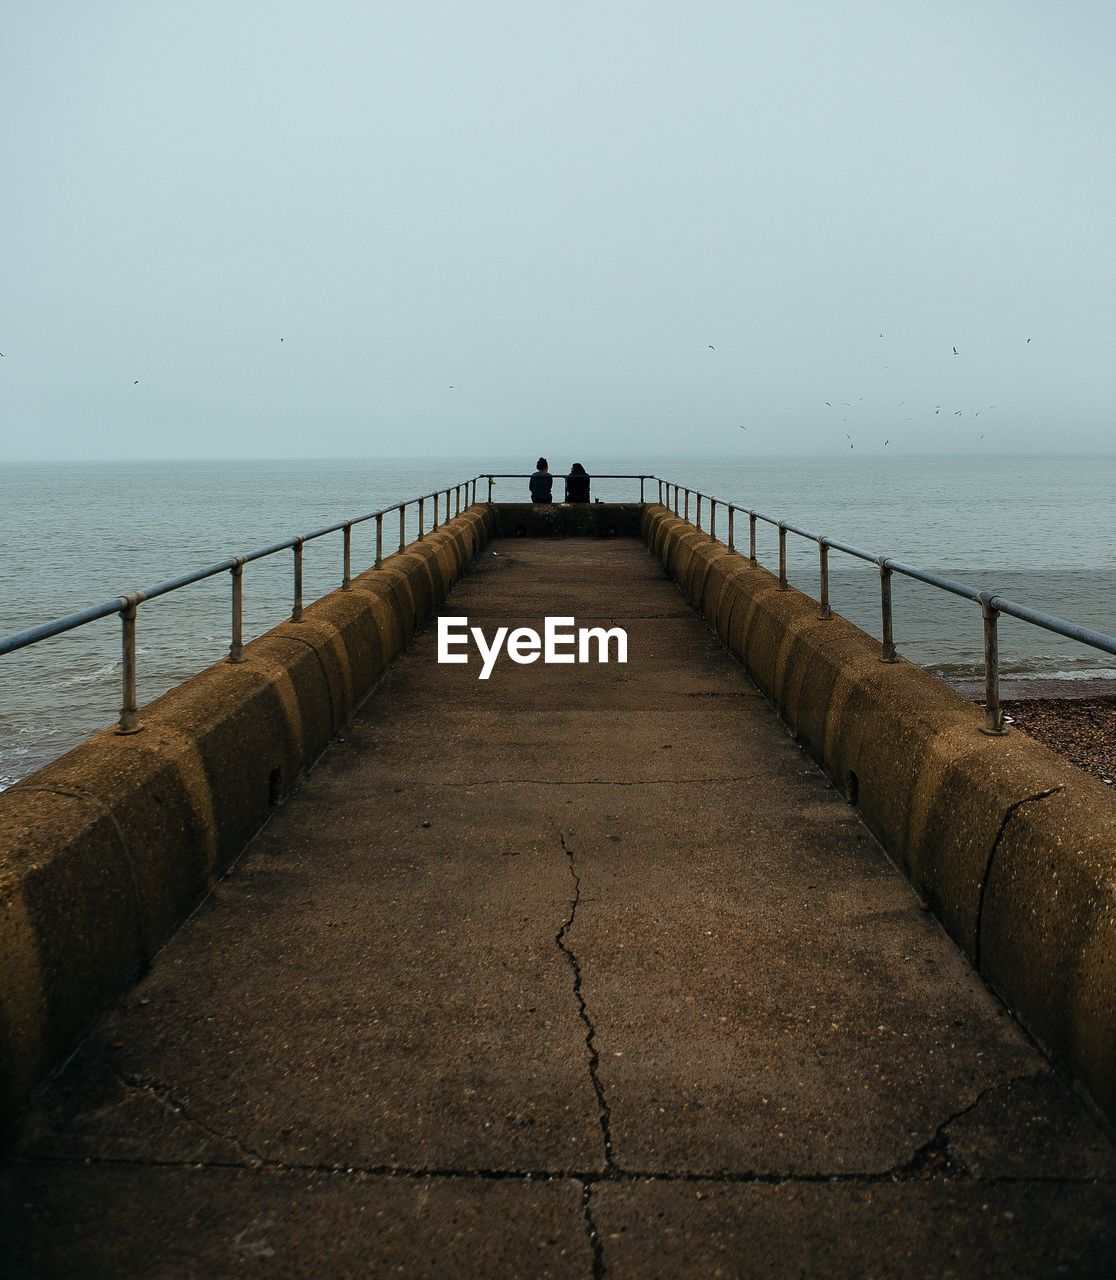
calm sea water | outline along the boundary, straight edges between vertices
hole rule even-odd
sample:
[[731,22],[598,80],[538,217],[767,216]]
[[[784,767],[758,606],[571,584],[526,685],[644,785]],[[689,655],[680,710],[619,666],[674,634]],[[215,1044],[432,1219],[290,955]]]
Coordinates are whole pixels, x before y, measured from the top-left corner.
[[[710,460],[582,458],[589,471],[647,471],[964,581],[1116,635],[1116,553],[1112,517],[1116,457],[1079,458],[708,461]],[[533,459],[476,457],[467,460],[15,465],[0,467],[0,634],[7,634],[208,563],[486,471],[526,471]],[[9,785],[115,719],[120,701],[119,621],[112,617],[0,659],[0,787]],[[225,574],[140,607],[138,642],[140,705],[226,654],[229,638],[229,583]],[[978,607],[907,580],[894,579],[896,640],[905,656],[961,683],[981,672],[982,632]],[[1001,646],[1004,675],[1014,683],[1116,676],[1112,658],[1011,620],[1002,619]],[[260,634],[283,619],[290,609],[292,573],[289,553],[245,570],[245,638]],[[871,566],[831,555],[831,597],[834,608],[878,635],[878,574]],[[341,534],[306,546],[304,599],[308,602],[340,584]],[[791,537],[789,563],[794,585],[816,593],[817,549]],[[367,568],[374,556],[373,525],[353,531],[353,572]],[[595,497],[634,500],[637,482],[596,483]],[[777,565],[777,534],[760,525],[759,559]],[[525,484],[503,480],[496,497],[523,496]],[[556,472],[572,461],[551,457]]]

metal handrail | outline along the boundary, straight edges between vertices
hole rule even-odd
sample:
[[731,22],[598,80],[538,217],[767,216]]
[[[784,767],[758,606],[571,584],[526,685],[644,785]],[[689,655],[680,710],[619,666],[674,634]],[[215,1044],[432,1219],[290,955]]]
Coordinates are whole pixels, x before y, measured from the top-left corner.
[[394,512],[399,511],[399,552],[409,545],[406,534],[406,509],[418,505],[418,535],[413,541],[421,541],[426,535],[425,506],[427,499],[433,502],[432,532],[439,527],[440,499],[444,498],[444,519],[451,519],[451,494],[456,514],[461,513],[463,496],[466,506],[476,502],[477,475],[470,479],[345,520],[263,546],[90,607],[0,638],[0,657],[116,613],[122,620],[122,704],[117,730],[124,735],[140,731],[136,698],[136,616],[139,605],[227,571],[232,578],[231,635],[228,662],[243,662],[243,566],[289,549],[294,552],[293,599],[290,620],[297,622],[303,619],[302,585],[304,544],[337,532],[343,532],[343,569],[341,589],[351,590],[351,531],[354,526],[374,520],[376,525],[375,569],[383,563],[383,519]]
[[[615,479],[640,481],[640,505],[645,504],[645,483],[649,480],[659,480],[653,473],[586,473],[578,478],[589,480],[598,480]],[[488,502],[492,503],[494,482],[500,479],[509,479],[530,480],[534,473],[481,473],[479,478],[488,480]],[[548,472],[552,478],[568,479],[570,473]]]
[[[756,524],[760,521],[779,529],[779,590],[788,590],[786,547],[787,532],[815,543],[819,549],[819,618],[824,621],[832,617],[829,601],[828,554],[830,548],[879,567],[881,584],[881,660],[888,663],[898,660],[893,633],[891,577],[894,572],[981,605],[984,628],[985,722],[982,731],[998,737],[1006,732],[1000,703],[999,674],[998,620],[1001,613],[1116,656],[1116,637],[1026,606],[994,593],[803,528],[788,521],[656,477],[659,503],[701,530],[701,503],[709,502],[709,533],[716,538],[716,506],[727,509],[727,548],[735,550],[735,514],[749,516],[749,562],[757,565]],[[695,499],[696,520],[690,520],[690,497]]]
[[[788,590],[786,538],[788,532],[818,545],[820,619],[832,618],[829,599],[828,553],[831,549],[877,566],[880,572],[882,662],[898,661],[893,632],[891,577],[894,572],[981,605],[984,627],[985,689],[985,733],[1000,735],[1005,732],[999,694],[998,620],[1001,613],[1116,656],[1116,638],[881,554],[811,531],[785,520],[646,473],[598,473],[586,478],[640,480],[640,503],[645,505],[647,480],[656,483],[659,503],[702,530],[702,503],[708,503],[709,534],[715,538],[717,507],[725,508],[728,550],[735,550],[735,515],[749,516],[749,562],[758,565],[756,530],[759,521],[779,530],[779,590]],[[487,480],[489,504],[496,479],[530,479],[530,473],[480,473],[466,481],[264,546],[34,627],[0,638],[0,657],[113,614],[122,617],[123,697],[118,732],[127,734],[139,731],[136,697],[136,613],[140,604],[227,571],[232,579],[232,631],[228,662],[243,662],[242,599],[244,565],[287,550],[294,551],[294,588],[291,621],[301,621],[303,544],[339,531],[343,532],[343,590],[351,589],[351,528],[371,520],[376,522],[375,569],[383,564],[383,517],[399,511],[399,551],[406,549],[406,508],[418,505],[418,542],[425,536],[425,503],[433,501],[432,531],[439,527],[440,498],[445,497],[444,518],[449,519],[452,494],[459,515],[464,504],[477,503],[477,481]],[[694,520],[690,519],[691,497],[695,507]]]

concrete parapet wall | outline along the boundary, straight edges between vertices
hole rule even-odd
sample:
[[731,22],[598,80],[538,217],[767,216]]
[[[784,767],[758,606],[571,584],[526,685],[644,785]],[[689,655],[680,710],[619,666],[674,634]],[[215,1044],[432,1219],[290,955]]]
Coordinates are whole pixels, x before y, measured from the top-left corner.
[[1116,799],[1107,787],[1016,730],[997,738],[982,734],[982,711],[909,661],[881,662],[881,643],[839,617],[821,621],[818,604],[792,588],[780,590],[777,577],[655,504],[644,509],[641,532],[653,552],[810,752],[858,809],[866,824],[928,902],[982,975],[1047,1051],[1071,1071],[1111,1123],[1116,1123]]
[[495,531],[492,510],[475,505],[414,545],[308,607],[302,621],[283,623],[245,647],[243,664],[218,663],[142,709],[140,733],[124,737],[108,729],[0,795],[0,1128],[15,1115],[38,1079],[64,1058],[107,1007],[141,975],[157,951],[352,713]]
[[575,504],[543,504],[500,502],[490,504],[498,535],[509,537],[521,536],[544,537],[569,536],[614,537],[618,536],[639,537],[644,507],[640,504],[593,503]]

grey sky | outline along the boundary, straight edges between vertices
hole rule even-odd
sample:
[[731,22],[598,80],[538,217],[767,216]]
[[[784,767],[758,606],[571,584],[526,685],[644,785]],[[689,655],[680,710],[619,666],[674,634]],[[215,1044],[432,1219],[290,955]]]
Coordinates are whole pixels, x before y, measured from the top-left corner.
[[370,3],[104,2],[7,4],[0,29],[0,429],[7,459],[492,454],[830,453],[857,447],[908,452],[1111,450],[1116,393],[1116,76],[1116,12],[1109,3],[700,3]]

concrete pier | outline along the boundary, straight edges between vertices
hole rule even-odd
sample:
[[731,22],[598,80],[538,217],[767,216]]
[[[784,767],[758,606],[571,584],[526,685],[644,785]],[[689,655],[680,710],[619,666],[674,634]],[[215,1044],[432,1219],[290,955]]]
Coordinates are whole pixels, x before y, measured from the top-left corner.
[[518,666],[503,658],[483,683],[477,666],[438,665],[429,626],[219,885],[23,1119],[0,1173],[0,1250],[18,1277],[367,1276],[1110,1276],[1116,1251],[1116,1153],[1065,1083],[994,998],[861,823],[639,540],[496,538],[440,608],[490,630],[560,615],[628,630],[627,665]]

